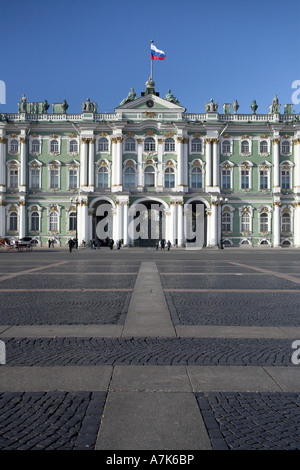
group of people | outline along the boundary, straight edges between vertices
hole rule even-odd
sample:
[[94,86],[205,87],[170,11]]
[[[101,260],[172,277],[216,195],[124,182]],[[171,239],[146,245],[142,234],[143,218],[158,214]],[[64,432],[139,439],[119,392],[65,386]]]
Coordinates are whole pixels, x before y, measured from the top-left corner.
[[[115,242],[113,239],[110,239],[108,238],[102,241],[100,239],[94,240],[96,239],[90,240],[90,248],[93,249],[100,249],[101,245],[109,247],[112,250],[114,246]],[[121,240],[117,240],[116,245],[117,249],[120,249],[122,245],[122,241]]]
[[163,238],[160,242],[158,240],[156,243],[156,252],[158,249],[160,245],[162,251],[163,250],[164,250],[167,245],[167,250],[170,251],[171,245],[171,243],[169,239],[167,243],[166,242]]

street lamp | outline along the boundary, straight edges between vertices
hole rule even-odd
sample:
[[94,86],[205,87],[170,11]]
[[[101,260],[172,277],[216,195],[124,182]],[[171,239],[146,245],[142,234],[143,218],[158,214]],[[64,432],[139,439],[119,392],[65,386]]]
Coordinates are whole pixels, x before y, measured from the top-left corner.
[[222,221],[222,207],[224,202],[226,204],[228,202],[228,198],[223,199],[223,197],[221,197],[219,198],[220,210],[221,225],[220,228],[221,228],[220,239],[219,248],[222,249],[223,249],[223,238]]

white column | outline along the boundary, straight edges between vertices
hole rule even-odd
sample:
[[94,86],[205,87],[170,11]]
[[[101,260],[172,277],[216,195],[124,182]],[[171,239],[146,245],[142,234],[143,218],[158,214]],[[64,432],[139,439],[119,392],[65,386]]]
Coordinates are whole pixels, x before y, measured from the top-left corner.
[[129,224],[128,215],[129,201],[123,203],[123,243],[124,246],[128,246],[129,244],[129,237],[128,228]]
[[143,172],[142,164],[143,144],[143,139],[139,138],[137,140],[137,188],[138,192],[141,192],[143,189],[143,179],[142,170]]
[[206,141],[206,187],[211,187],[211,139],[207,138],[206,137],[205,143]]
[[171,219],[170,224],[171,225],[170,230],[170,240],[173,246],[174,245],[177,237],[176,236],[176,204],[173,202],[171,202],[170,205],[171,210],[171,214],[170,219]]
[[300,139],[298,138],[294,140],[294,169],[293,173],[294,177],[294,192],[296,193],[300,193]]
[[3,137],[0,137],[0,192],[5,192],[6,188],[6,164],[5,166],[6,160],[6,145],[7,139]]
[[178,137],[177,140],[177,187],[178,191],[183,191],[184,189],[184,180],[183,176],[184,166],[184,151],[183,146],[184,138],[182,137]]
[[81,159],[80,172],[80,187],[85,188],[87,187],[87,169],[88,149],[88,139],[86,138],[82,138],[81,141],[81,156],[80,161]]
[[162,139],[158,139],[158,161],[157,166],[158,170],[157,177],[157,191],[162,193],[164,185],[163,170],[163,163],[162,165],[163,157],[163,144],[164,140]]
[[87,200],[83,200],[81,204],[81,238],[78,238],[78,245],[81,246],[83,240],[86,242],[90,241],[89,240],[89,233],[88,214],[88,202]]
[[94,178],[94,168],[95,164],[94,160],[95,150],[95,138],[90,138],[89,141],[89,163],[88,167],[89,179],[89,191],[94,191],[94,187],[95,183]]
[[26,209],[25,211],[26,205],[25,200],[21,200],[19,203],[19,238],[22,238],[26,236]]
[[211,246],[211,209],[207,210],[206,211],[206,218],[207,216],[206,225],[207,229],[206,240],[206,245],[207,247]]
[[274,213],[273,225],[273,229],[274,237],[273,246],[275,247],[279,247],[280,245],[280,203],[278,202],[274,202],[274,210],[273,215]]
[[295,202],[294,205],[294,246],[298,248],[300,248],[300,202]]
[[20,175],[20,181],[19,190],[23,192],[26,192],[26,171],[27,161],[26,142],[26,137],[22,136],[21,138],[20,136],[21,156]]
[[182,247],[183,245],[184,240],[183,239],[183,203],[179,202],[177,204],[177,231],[178,235],[177,239],[178,247]]
[[218,215],[218,205],[217,201],[213,201],[212,203],[211,218],[210,216],[211,222],[211,228],[210,235],[211,233],[210,242],[210,246],[217,246],[217,235]]
[[117,136],[112,138],[112,190],[113,192],[117,192],[122,191],[122,147],[123,137],[121,136]]
[[0,237],[4,237],[5,235],[5,201],[2,199],[0,199]]
[[280,138],[277,138],[273,139],[273,187],[275,192],[279,192],[280,190],[280,184],[279,165],[279,148]]
[[189,191],[188,172],[188,146],[189,140],[188,138],[184,138],[183,153],[183,179],[184,191],[187,192]]
[[219,143],[218,145],[219,140],[215,138],[214,140],[213,138],[213,187],[218,187],[219,185]]

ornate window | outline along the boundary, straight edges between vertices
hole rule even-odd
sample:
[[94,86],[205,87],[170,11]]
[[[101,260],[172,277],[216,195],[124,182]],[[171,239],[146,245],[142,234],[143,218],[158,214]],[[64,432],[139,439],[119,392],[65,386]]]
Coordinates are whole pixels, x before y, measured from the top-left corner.
[[68,231],[76,231],[77,223],[77,217],[76,212],[73,212],[73,211],[69,213],[69,222]]
[[289,161],[285,161],[280,164],[280,172],[281,186],[282,190],[288,191],[288,190],[292,189],[292,168],[293,164]]
[[259,174],[260,178],[259,189],[264,190],[269,188],[269,179],[268,174],[269,176],[269,171],[264,169],[260,169]]
[[41,167],[42,165],[40,161],[34,160],[29,163],[29,187],[32,189],[39,189],[41,186]]
[[230,212],[228,210],[224,210],[224,211],[222,214],[222,232],[231,232],[232,230],[231,220],[232,220]]
[[169,166],[165,169],[164,176],[164,184],[165,188],[174,188],[175,186],[175,172],[173,167]]
[[174,152],[175,150],[175,142],[173,138],[168,138],[165,140],[165,144],[164,148],[165,152]]
[[107,138],[103,137],[98,140],[98,152],[108,152],[109,150],[109,143]]
[[39,154],[40,152],[40,141],[36,139],[34,139],[33,141],[32,139],[31,146],[31,153],[34,154]]
[[155,185],[155,169],[152,165],[148,165],[145,169],[144,173],[145,183],[145,187],[154,187]]
[[260,233],[264,233],[269,232],[269,216],[267,212],[263,212],[260,214],[259,221],[259,229]]
[[136,142],[134,138],[132,137],[127,137],[125,140],[125,152],[135,152],[136,150]]
[[156,150],[156,146],[155,139],[152,137],[147,137],[144,142],[144,151],[147,152],[152,152]]
[[109,186],[108,182],[109,178],[109,174],[108,169],[107,167],[103,165],[104,166],[100,166],[97,173],[97,187],[102,189],[110,187]]
[[242,140],[241,143],[241,153],[244,154],[249,154],[250,150],[249,141],[247,140]]
[[249,232],[250,230],[250,214],[247,212],[246,212],[242,214],[241,221],[241,232]]
[[13,168],[12,166],[9,170],[9,188],[13,189],[18,188],[18,177],[19,171],[18,173],[18,168]]
[[124,186],[128,188],[132,188],[136,186],[136,174],[135,169],[131,166],[129,166],[125,168],[124,175]]
[[54,139],[50,141],[50,153],[54,153],[55,154],[59,153],[59,144],[58,140]]
[[292,231],[291,228],[291,216],[289,212],[285,212],[282,214],[281,221],[281,232],[284,233],[289,233]]
[[285,140],[283,142],[282,140],[281,153],[284,155],[289,155],[291,152],[291,143],[289,141]]
[[230,154],[231,152],[231,144],[229,140],[224,140],[222,143],[222,154]]
[[17,139],[12,139],[10,142],[10,148],[9,152],[12,154],[17,154],[19,151],[19,143]]
[[17,212],[13,211],[12,210],[9,214],[9,231],[17,231],[18,229],[18,216]]
[[268,152],[268,142],[266,140],[262,140],[261,142],[260,140],[260,154],[267,154]]
[[239,164],[240,170],[240,189],[243,191],[247,191],[251,189],[252,169],[252,163],[248,161],[246,161]]
[[69,148],[69,152],[72,153],[77,154],[78,152],[78,141],[74,139],[72,139],[71,141],[70,139]]
[[198,166],[194,166],[191,171],[191,188],[194,189],[198,189],[202,188],[203,184],[202,173],[202,168]]
[[52,161],[47,164],[48,168],[48,185],[49,189],[56,190],[60,189],[60,170],[61,164],[57,160],[53,160],[55,161]]
[[58,216],[57,212],[53,211],[51,211],[49,215],[49,231],[52,232],[57,232],[58,230]]
[[191,152],[201,153],[202,151],[202,140],[199,138],[193,138],[191,142]]
[[40,219],[39,212],[35,211],[31,213],[30,218],[30,230],[33,231],[40,231]]

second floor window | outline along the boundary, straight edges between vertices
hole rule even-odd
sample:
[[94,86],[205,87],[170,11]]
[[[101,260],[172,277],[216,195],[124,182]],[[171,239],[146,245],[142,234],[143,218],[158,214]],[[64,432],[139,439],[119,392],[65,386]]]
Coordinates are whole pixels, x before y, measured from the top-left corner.
[[282,232],[291,232],[291,217],[289,213],[283,213],[282,217],[282,221],[281,228]]
[[147,166],[145,169],[145,186],[148,187],[154,187],[155,185],[155,170],[153,166]]
[[241,170],[241,189],[249,189],[250,186],[249,181],[249,170]]
[[250,232],[250,216],[248,212],[246,212],[242,214],[241,221],[241,232]]
[[58,214],[56,212],[52,211],[49,216],[49,231],[57,232],[58,230]]
[[57,169],[51,169],[50,172],[50,188],[53,189],[58,189],[59,187],[59,170]]
[[108,169],[104,166],[102,166],[98,171],[98,187],[101,188],[108,188]]
[[268,232],[269,230],[269,221],[268,214],[266,213],[262,213],[260,216],[260,231],[261,233]]
[[230,232],[231,230],[231,219],[230,212],[226,211],[222,213],[222,231],[225,232]]
[[9,230],[12,231],[17,231],[18,225],[18,216],[16,212],[11,212],[9,216]]
[[70,169],[69,174],[69,187],[70,189],[74,189],[78,187],[78,174],[77,169]]
[[197,167],[194,167],[191,172],[191,188],[195,188],[194,189],[198,188],[202,188],[202,172],[201,168]]
[[268,189],[268,171],[266,170],[260,170],[260,189]]
[[222,188],[225,189],[230,189],[231,187],[231,173],[230,169],[227,169],[223,168],[222,171]]
[[125,175],[125,180],[124,182],[126,187],[135,187],[135,172],[134,168],[130,167],[129,167],[125,169],[124,177]]
[[175,186],[175,173],[173,168],[167,168],[165,171],[165,187],[168,188],[174,188]]
[[12,188],[17,188],[18,186],[18,169],[10,169],[9,172],[9,187]]
[[34,188],[39,188],[40,182],[40,169],[38,168],[32,168],[31,171],[31,187]]
[[37,212],[32,212],[31,217],[31,231],[39,231],[40,229],[40,225],[39,220],[40,222],[39,213]]
[[282,189],[286,190],[291,189],[290,182],[290,170],[282,170],[281,175],[281,185]]

